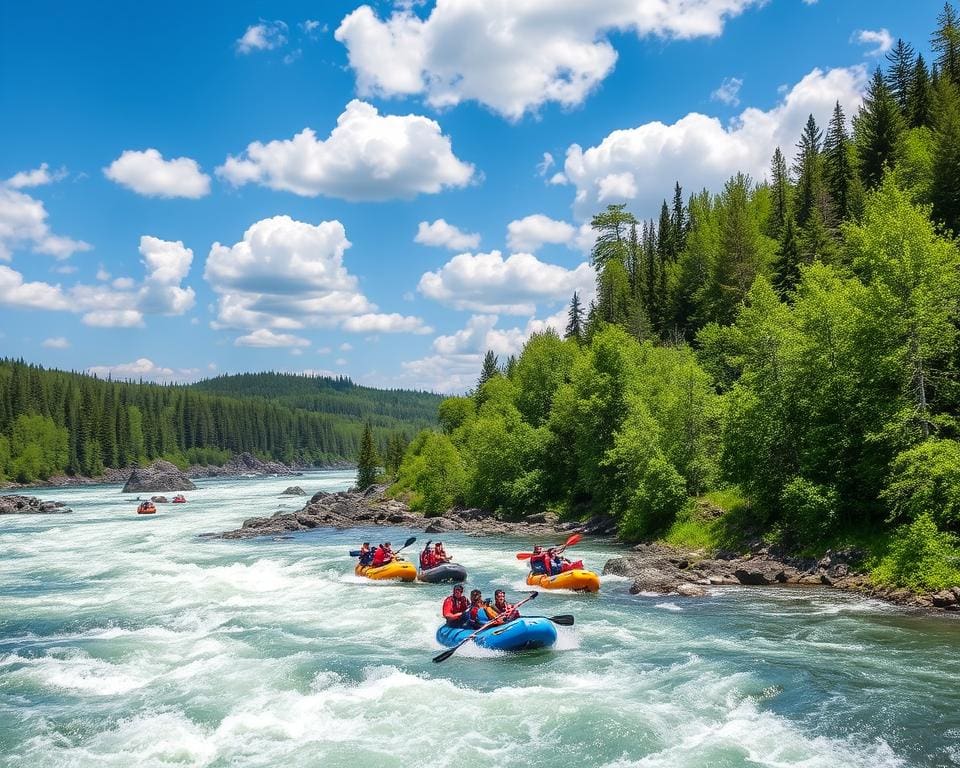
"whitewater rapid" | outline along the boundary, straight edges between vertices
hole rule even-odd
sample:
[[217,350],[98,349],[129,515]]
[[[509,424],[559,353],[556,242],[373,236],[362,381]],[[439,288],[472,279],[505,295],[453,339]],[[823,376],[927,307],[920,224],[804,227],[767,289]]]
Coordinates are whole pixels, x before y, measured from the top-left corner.
[[[157,517],[136,517],[135,503],[115,486],[46,490],[39,495],[69,503],[72,515],[0,517],[0,766],[12,768],[298,766],[572,766],[576,768],[790,766],[809,768],[960,765],[960,621],[918,615],[824,590],[718,589],[705,599],[629,596],[627,580],[607,578],[599,596],[541,593],[530,613],[573,613],[578,621],[553,651],[513,657],[467,648],[440,666],[431,663],[444,585],[377,583],[355,578],[347,552],[363,539],[401,541],[412,532],[396,530],[310,531],[289,538],[227,541],[200,536],[237,527],[244,517],[298,508],[304,499],[280,496],[290,478],[204,480],[182,508],[160,504]],[[530,542],[445,535],[445,543],[486,593],[501,585],[516,597],[525,590],[523,565],[513,554]],[[354,478],[347,472],[323,472],[295,479],[308,492],[346,488]],[[598,569],[614,550],[585,542],[576,553]]]

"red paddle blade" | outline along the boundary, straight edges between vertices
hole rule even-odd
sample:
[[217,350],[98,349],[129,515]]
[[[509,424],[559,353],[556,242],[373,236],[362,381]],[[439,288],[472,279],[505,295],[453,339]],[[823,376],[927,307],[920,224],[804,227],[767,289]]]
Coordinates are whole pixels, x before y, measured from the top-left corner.
[[519,560],[524,560],[528,559],[532,557],[532,553],[525,552],[521,552],[516,554],[516,558]]
[[573,533],[568,539],[565,545],[566,547],[572,546],[576,544],[583,539],[581,533]]

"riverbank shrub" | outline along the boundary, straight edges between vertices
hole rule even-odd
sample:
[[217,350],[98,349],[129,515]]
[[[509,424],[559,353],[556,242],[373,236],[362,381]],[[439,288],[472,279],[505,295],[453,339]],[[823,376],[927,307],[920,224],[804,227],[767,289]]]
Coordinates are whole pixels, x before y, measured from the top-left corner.
[[426,429],[413,440],[400,466],[398,478],[391,491],[395,495],[404,492],[411,492],[410,505],[412,509],[422,511],[428,516],[439,516],[452,507],[463,503],[466,480],[464,463],[457,449],[447,436]]
[[935,590],[960,585],[960,540],[953,534],[939,530],[930,514],[923,512],[912,522],[895,530],[891,537],[888,549],[872,570],[871,578],[880,585],[904,586],[916,591]]
[[897,455],[892,464],[888,483],[880,497],[888,504],[891,520],[915,520],[925,513],[930,515],[939,528],[960,531],[960,442],[948,439],[938,439],[924,442]]

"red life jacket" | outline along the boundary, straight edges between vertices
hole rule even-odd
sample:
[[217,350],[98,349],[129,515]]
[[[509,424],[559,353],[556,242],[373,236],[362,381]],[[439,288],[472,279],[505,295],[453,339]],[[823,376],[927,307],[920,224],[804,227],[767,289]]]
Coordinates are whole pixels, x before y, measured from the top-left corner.
[[453,614],[461,614],[468,608],[468,600],[462,596],[449,595],[444,601],[442,609],[443,617],[448,621],[457,621]]
[[382,547],[377,547],[374,555],[373,562],[374,567],[382,566],[386,560],[388,556],[385,549]]
[[420,556],[420,563],[421,569],[426,570],[433,566],[430,565],[430,551],[423,551]]
[[[471,621],[477,624],[486,624],[489,620],[485,610],[486,606],[482,602],[478,605],[471,604],[468,610],[468,614]],[[480,610],[484,610],[484,613],[482,617],[480,615]]]

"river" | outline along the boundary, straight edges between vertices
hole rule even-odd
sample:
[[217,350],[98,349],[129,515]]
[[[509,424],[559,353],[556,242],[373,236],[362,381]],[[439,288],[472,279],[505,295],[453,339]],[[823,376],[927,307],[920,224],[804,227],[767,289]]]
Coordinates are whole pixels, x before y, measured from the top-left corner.
[[[363,539],[402,541],[407,531],[310,531],[285,539],[226,541],[197,536],[237,527],[244,517],[300,507],[303,499],[279,496],[291,478],[203,480],[184,506],[161,505],[155,518],[135,516],[135,503],[112,485],[42,491],[41,496],[68,502],[73,515],[0,517],[0,766],[12,768],[307,766],[368,766],[667,767],[802,766],[806,768],[960,765],[960,621],[914,614],[828,590],[720,588],[704,599],[630,596],[627,580],[606,579],[599,596],[541,592],[530,613],[574,613],[577,626],[562,630],[556,650],[512,657],[466,648],[441,665],[431,664],[444,585],[371,583],[354,577],[347,551]],[[524,587],[524,565],[513,557],[522,540],[481,539],[447,534],[445,544],[485,593],[500,585],[516,598]],[[324,471],[293,479],[310,493],[348,487],[352,473]],[[613,549],[585,541],[576,551],[599,570]]]

